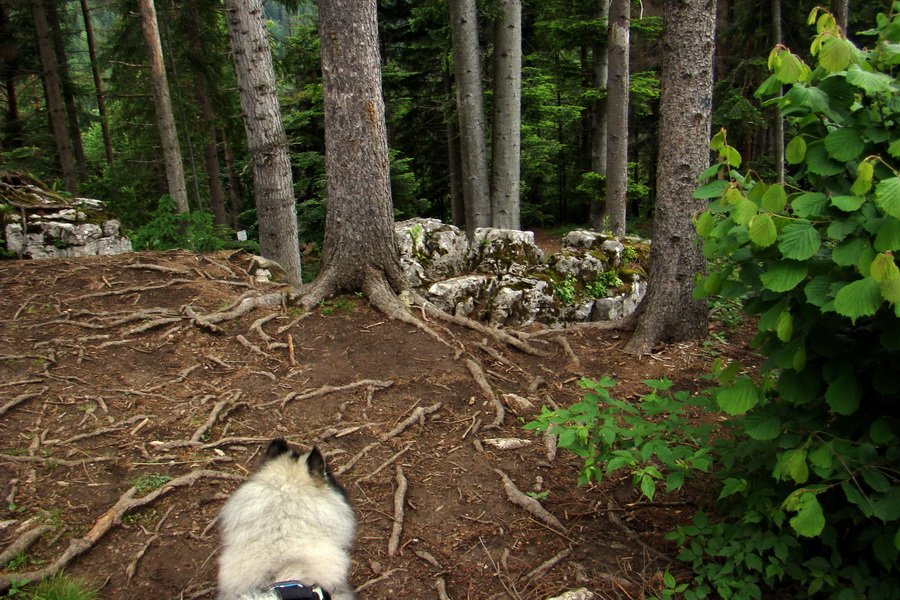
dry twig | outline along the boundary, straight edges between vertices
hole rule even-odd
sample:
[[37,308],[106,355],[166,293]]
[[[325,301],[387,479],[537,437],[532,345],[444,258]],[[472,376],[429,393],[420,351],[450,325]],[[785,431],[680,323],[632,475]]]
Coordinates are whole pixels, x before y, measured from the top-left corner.
[[388,544],[388,556],[395,556],[399,548],[400,541],[405,515],[404,507],[408,483],[401,465],[397,465],[396,474],[397,488],[394,495],[394,515],[392,531]]

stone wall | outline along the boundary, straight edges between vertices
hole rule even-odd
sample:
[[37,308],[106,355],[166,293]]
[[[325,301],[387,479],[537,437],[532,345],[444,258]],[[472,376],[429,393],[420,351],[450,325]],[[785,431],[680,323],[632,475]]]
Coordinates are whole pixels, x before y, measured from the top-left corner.
[[578,229],[564,237],[562,251],[545,258],[542,250],[535,245],[533,232],[496,229],[478,229],[470,246],[460,229],[433,219],[413,219],[395,224],[395,235],[401,250],[401,261],[412,284],[426,299],[447,312],[484,321],[496,326],[519,326],[539,322],[556,329],[580,321],[619,319],[631,314],[646,292],[646,269],[650,242],[630,237],[620,238]]

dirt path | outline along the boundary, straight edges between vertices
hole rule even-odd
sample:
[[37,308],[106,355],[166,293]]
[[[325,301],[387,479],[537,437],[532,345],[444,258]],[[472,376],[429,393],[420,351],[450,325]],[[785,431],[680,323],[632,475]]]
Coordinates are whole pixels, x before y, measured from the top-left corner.
[[[655,504],[641,503],[628,479],[611,477],[600,486],[575,487],[580,460],[562,451],[550,463],[544,439],[521,427],[549,401],[565,406],[579,399],[578,378],[611,375],[620,381],[619,398],[644,392],[640,380],[667,376],[694,391],[711,355],[692,343],[640,359],[619,352],[625,337],[614,333],[563,332],[578,363],[549,334],[534,341],[548,356],[529,356],[460,328],[431,323],[451,342],[447,346],[408,325],[388,321],[357,297],[342,297],[305,316],[288,310],[256,311],[211,333],[184,315],[186,305],[201,315],[229,308],[244,293],[259,293],[246,271],[246,254],[166,252],[80,259],[0,262],[0,497],[0,551],[33,527],[46,527],[37,541],[8,564],[0,580],[46,569],[67,552],[73,557],[65,572],[104,584],[102,598],[128,599],[213,597],[218,537],[213,521],[225,498],[254,466],[261,447],[274,435],[302,445],[319,444],[350,494],[360,523],[351,579],[363,598],[436,598],[442,581],[450,599],[545,598],[583,586],[606,598],[634,598],[659,584],[666,563],[642,544],[669,555],[675,550],[662,536],[703,497],[671,497]],[[533,492],[566,529],[559,532],[508,500],[501,471],[523,492]],[[399,467],[407,480],[402,527],[394,553],[389,552]],[[520,448],[502,450],[492,445],[497,437],[526,440]],[[476,382],[480,370],[490,390]]]

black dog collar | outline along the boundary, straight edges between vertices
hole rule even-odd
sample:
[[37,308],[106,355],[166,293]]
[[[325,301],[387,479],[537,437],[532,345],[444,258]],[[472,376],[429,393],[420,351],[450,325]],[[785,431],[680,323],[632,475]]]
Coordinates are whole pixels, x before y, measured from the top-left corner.
[[274,592],[283,600],[331,600],[330,594],[319,586],[313,586],[307,585],[299,581],[281,581],[273,584],[267,589]]

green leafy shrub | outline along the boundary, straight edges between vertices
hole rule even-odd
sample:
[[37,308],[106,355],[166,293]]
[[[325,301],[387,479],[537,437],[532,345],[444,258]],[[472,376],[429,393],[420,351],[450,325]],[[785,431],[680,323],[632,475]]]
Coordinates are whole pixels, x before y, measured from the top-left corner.
[[[900,177],[894,163],[900,156],[900,86],[892,74],[900,60],[900,15],[879,15],[871,51],[861,51],[843,36],[830,14],[814,10],[809,19],[818,28],[811,49],[819,64],[813,69],[782,45],[772,51],[768,64],[774,75],[759,89],[764,96],[790,85],[784,96],[769,101],[779,104],[793,135],[786,149],[787,161],[797,169],[785,185],[760,181],[755,174],[737,172],[742,158],[721,130],[710,144],[722,161],[704,174],[726,176],[701,187],[696,195],[713,201],[696,223],[707,258],[729,262],[697,283],[696,296],[745,297],[744,312],[758,318],[759,332],[752,345],[767,357],[759,381],[740,374],[738,364],[725,367],[713,396],[737,429],[731,445],[721,448],[722,499],[732,505],[731,519],[681,529],[674,537],[687,546],[681,557],[691,563],[698,575],[696,591],[716,590],[722,597],[761,593],[731,584],[754,577],[767,585],[793,585],[797,597],[824,594],[837,598],[896,598],[900,549],[900,382],[895,373],[900,360],[900,273],[893,254],[900,249]],[[739,547],[745,560],[734,560]]]
[[226,247],[225,240],[229,230],[215,225],[211,214],[195,212],[177,214],[175,201],[169,195],[164,195],[160,199],[157,209],[152,213],[149,221],[131,233],[130,238],[136,250],[154,250],[158,251],[176,248],[183,248],[201,252],[219,250]]

